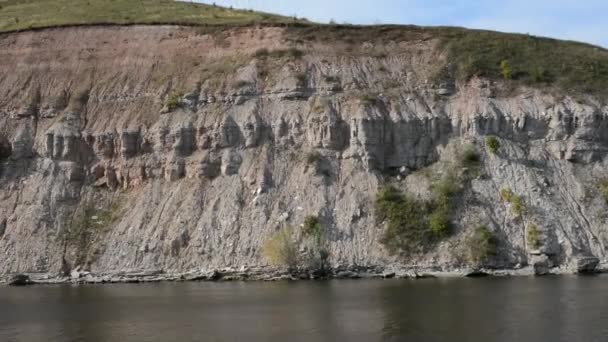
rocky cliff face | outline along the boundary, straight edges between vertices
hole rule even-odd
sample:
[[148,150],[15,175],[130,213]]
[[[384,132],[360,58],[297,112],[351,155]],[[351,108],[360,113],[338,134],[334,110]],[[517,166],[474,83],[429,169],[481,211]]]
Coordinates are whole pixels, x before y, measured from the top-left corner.
[[[489,265],[506,269],[531,264],[569,267],[582,257],[606,258],[607,229],[606,204],[599,191],[600,182],[607,176],[608,109],[590,100],[583,102],[522,88],[505,96],[500,85],[477,78],[464,85],[431,81],[435,66],[443,58],[434,40],[370,42],[354,47],[346,43],[313,44],[295,40],[282,28],[245,28],[207,34],[196,28],[137,27],[53,29],[2,35],[0,44],[0,273],[31,272],[65,273],[78,267],[96,272],[128,270],[186,270],[263,265],[267,263],[259,251],[263,242],[284,224],[298,229],[309,215],[318,216],[327,233],[331,265],[412,265],[450,269],[466,264],[463,254],[475,226],[486,225],[498,239],[498,252]],[[374,219],[374,198],[380,186],[388,182],[421,198],[427,197],[433,174],[439,174],[464,145],[474,145],[480,155],[480,171],[457,200],[450,212],[452,234],[424,253],[406,256],[390,255],[380,242],[385,227]],[[500,189],[508,189],[521,198],[526,212],[517,214],[501,197]],[[496,154],[486,151],[485,136],[496,136],[501,145]],[[538,228],[538,245],[531,247],[526,235],[532,225]]]

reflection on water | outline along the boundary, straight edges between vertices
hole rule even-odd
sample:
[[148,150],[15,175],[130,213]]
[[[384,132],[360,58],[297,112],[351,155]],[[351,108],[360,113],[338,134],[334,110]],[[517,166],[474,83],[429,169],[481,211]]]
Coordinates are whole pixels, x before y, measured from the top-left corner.
[[0,288],[0,341],[292,341],[586,341],[608,341],[608,276],[575,278],[571,277],[483,279],[432,279],[418,280],[249,283],[172,283],[127,285],[31,287],[27,288]]

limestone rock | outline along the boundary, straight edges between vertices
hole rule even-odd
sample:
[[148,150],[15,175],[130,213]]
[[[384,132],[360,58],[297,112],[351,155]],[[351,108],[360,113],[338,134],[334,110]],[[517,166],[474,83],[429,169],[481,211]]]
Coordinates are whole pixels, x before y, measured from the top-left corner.
[[221,168],[222,170],[222,174],[227,175],[227,176],[237,174],[242,163],[242,159],[240,155],[235,151],[231,150],[226,150],[222,157],[222,164]]
[[576,271],[577,273],[582,274],[595,273],[597,267],[599,263],[599,259],[597,257],[589,256],[581,256],[583,257],[578,257],[576,260]]
[[545,275],[549,273],[552,266],[552,264],[550,260],[547,255],[542,254],[537,256],[532,256],[530,263],[533,268],[534,272],[534,274],[540,276]]

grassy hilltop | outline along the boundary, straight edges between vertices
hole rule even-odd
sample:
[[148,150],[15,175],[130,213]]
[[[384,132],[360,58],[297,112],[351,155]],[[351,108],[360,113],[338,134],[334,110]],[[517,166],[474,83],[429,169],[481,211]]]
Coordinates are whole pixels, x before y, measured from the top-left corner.
[[257,23],[279,23],[294,22],[293,18],[252,11],[230,9],[217,6],[168,0],[0,0],[0,32],[19,30],[42,27],[87,24],[143,24],[170,23],[194,25],[243,25]]
[[525,35],[447,27],[387,26],[323,25],[288,17],[252,11],[230,9],[217,6],[168,0],[0,0],[0,32],[6,32],[56,26],[98,24],[166,24],[199,25],[227,27],[261,24],[289,26],[288,33],[295,42],[320,41],[327,43],[338,41],[351,44],[355,47],[366,41],[409,41],[438,39],[447,57],[444,65],[438,65],[440,79],[450,79],[465,80],[475,75],[504,81],[513,85],[523,84],[538,87],[548,87],[568,93],[592,95],[603,100],[608,100],[608,50],[587,44],[543,38]]

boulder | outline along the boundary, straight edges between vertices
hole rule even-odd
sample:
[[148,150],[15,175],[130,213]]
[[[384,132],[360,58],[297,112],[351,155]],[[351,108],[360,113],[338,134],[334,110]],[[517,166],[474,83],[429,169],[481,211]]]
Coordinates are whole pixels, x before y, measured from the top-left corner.
[[70,274],[70,278],[73,280],[77,280],[83,277],[84,275],[82,271],[81,271],[79,267],[77,267],[77,268],[71,271]]
[[530,264],[532,265],[534,272],[535,275],[540,276],[548,274],[552,265],[552,264],[547,255],[542,254],[540,255],[534,255],[532,256]]
[[596,269],[599,263],[599,259],[597,257],[591,256],[584,256],[576,259],[576,273],[581,274],[587,274],[594,273],[597,271]]
[[8,285],[11,286],[24,286],[28,285],[33,284],[33,283],[28,275],[22,274],[17,274],[13,276],[9,279]]

